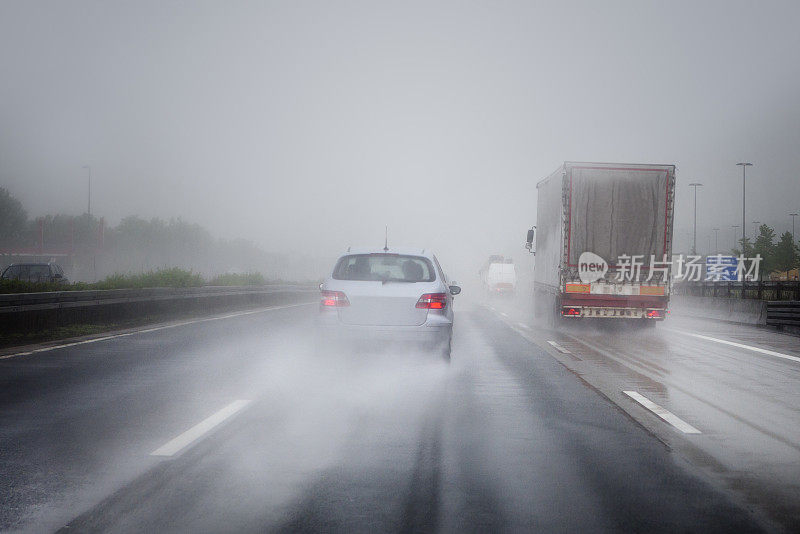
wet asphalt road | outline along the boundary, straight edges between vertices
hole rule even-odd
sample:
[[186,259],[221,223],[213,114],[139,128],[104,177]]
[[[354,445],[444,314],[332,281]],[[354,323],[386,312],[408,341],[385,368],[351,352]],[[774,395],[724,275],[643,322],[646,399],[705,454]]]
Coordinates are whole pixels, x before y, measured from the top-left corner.
[[[796,528],[800,523],[791,502],[797,488],[786,483],[797,468],[797,363],[675,332],[684,330],[722,339],[752,335],[741,343],[759,343],[785,355],[796,349],[791,337],[676,320],[661,331],[549,331],[527,324],[524,311],[505,303],[459,308],[452,362],[449,366],[425,355],[403,353],[315,354],[309,334],[315,307],[305,305],[185,325],[0,360],[0,527],[4,530],[101,532],[170,532],[337,531],[742,532]],[[150,454],[237,400],[250,403],[170,457]],[[634,389],[702,431],[699,435],[685,435],[620,393]],[[547,341],[558,341],[569,353],[560,353]],[[762,396],[760,409],[747,399]]]

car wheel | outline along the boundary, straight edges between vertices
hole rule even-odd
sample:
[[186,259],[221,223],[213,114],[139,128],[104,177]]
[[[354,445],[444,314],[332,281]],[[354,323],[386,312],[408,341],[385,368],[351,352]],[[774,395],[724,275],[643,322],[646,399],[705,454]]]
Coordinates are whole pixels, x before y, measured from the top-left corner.
[[441,350],[441,357],[446,363],[450,363],[451,359],[451,341],[449,338],[448,340]]

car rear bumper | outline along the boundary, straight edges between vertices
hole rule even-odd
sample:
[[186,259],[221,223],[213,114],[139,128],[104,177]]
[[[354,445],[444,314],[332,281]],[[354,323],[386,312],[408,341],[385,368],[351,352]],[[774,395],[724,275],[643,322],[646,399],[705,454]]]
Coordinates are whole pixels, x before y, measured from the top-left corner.
[[318,320],[316,326],[318,336],[324,341],[365,342],[402,344],[412,344],[424,347],[434,347],[448,342],[452,334],[452,322],[445,320],[432,320],[428,319],[424,324],[416,326],[374,326],[346,325],[329,320]]

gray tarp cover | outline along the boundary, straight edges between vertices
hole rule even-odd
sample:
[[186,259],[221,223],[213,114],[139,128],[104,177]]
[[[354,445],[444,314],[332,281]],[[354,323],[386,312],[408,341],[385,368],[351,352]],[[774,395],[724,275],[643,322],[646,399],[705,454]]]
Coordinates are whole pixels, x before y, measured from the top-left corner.
[[588,251],[599,255],[612,265],[616,265],[619,255],[644,255],[645,265],[649,264],[650,256],[655,255],[657,261],[661,261],[665,243],[665,218],[668,178],[668,171],[664,169],[644,170],[636,169],[583,168],[571,167],[571,199],[569,264],[576,265],[582,252]]

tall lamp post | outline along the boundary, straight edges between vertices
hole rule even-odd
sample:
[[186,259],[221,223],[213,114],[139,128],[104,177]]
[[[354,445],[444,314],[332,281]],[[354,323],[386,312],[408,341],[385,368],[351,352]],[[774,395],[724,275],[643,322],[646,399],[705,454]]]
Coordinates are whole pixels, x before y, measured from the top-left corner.
[[[736,238],[736,229],[739,228],[739,225],[732,225],[733,233],[733,249],[737,248],[736,247],[736,242],[735,244]],[[742,250],[742,254],[744,253]]]
[[696,256],[696,240],[697,206],[697,187],[704,185],[700,183],[692,183],[688,185],[694,188],[694,220],[693,243],[693,247],[692,254]]
[[740,162],[735,165],[742,167],[743,175],[743,198],[742,225],[742,254],[745,254],[745,241],[746,237],[745,214],[745,193],[746,171],[747,166],[753,166],[753,164],[748,162]]
[[91,168],[89,165],[85,165],[81,168],[89,170],[88,171],[88,203],[87,212],[89,216],[90,221],[91,219]]
[[792,213],[788,214],[792,217],[792,239],[793,245],[795,242],[795,219],[798,215],[798,213]]
[[713,230],[715,234],[715,244],[714,253],[717,254],[719,253],[718,244],[718,233],[720,229],[718,228],[713,228]]

